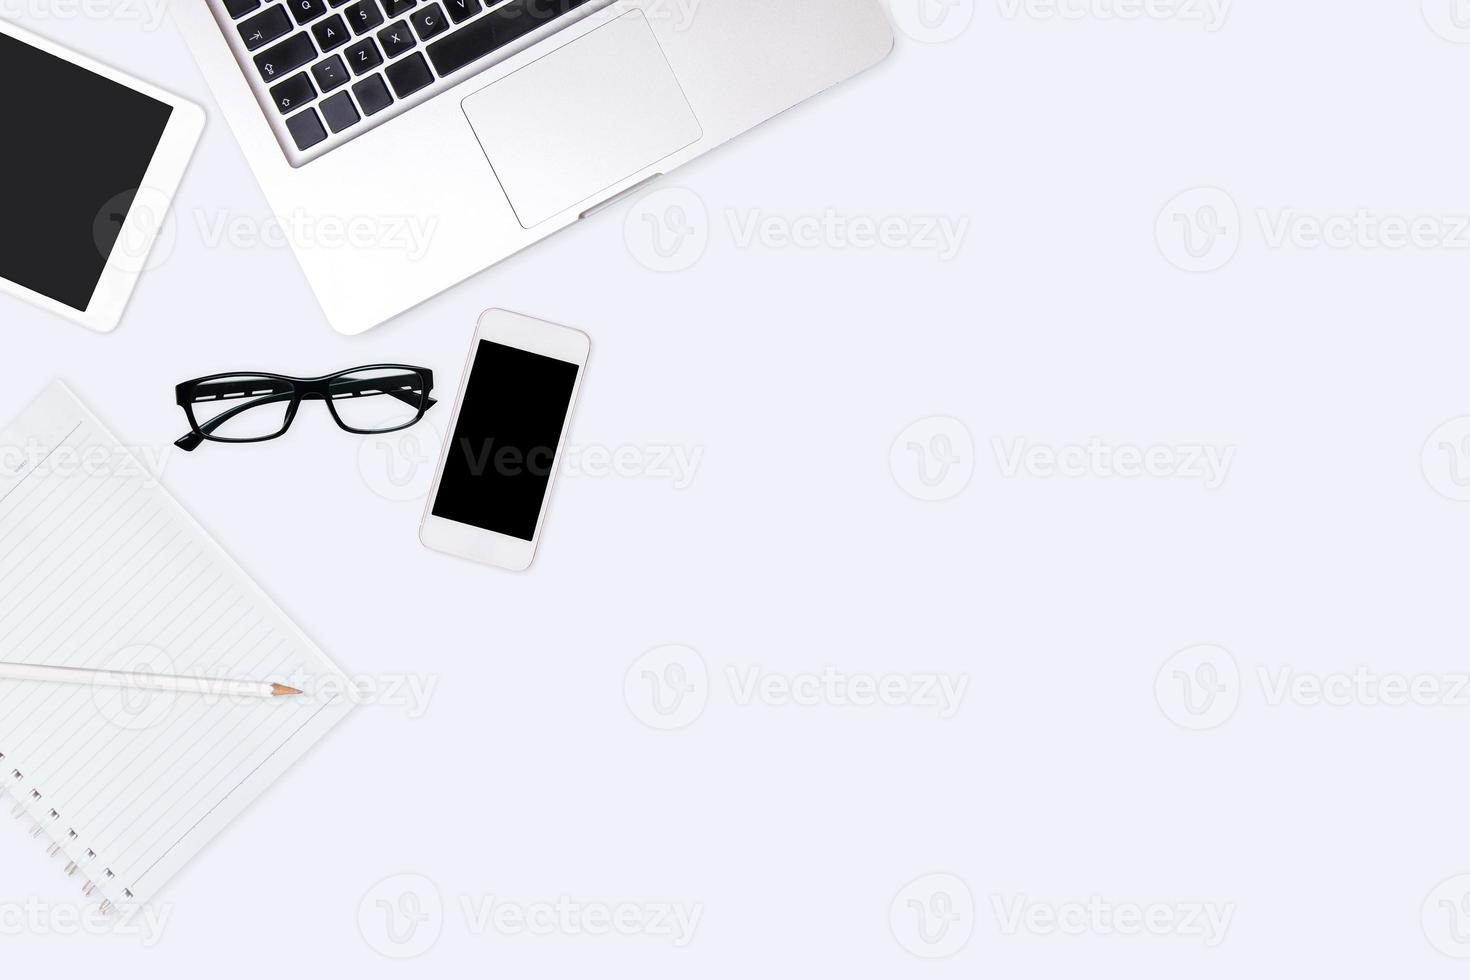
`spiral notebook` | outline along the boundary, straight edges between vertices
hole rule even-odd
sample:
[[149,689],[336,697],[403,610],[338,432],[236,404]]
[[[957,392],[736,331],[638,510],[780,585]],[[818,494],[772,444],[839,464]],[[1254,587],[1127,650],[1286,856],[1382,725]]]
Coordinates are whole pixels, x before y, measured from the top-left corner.
[[87,895],[126,915],[150,897],[350,710],[344,677],[158,484],[140,457],[122,446],[63,384],[53,382],[0,436],[0,661],[181,675],[280,681],[307,692],[302,696],[270,699],[231,698],[0,680],[0,790]]

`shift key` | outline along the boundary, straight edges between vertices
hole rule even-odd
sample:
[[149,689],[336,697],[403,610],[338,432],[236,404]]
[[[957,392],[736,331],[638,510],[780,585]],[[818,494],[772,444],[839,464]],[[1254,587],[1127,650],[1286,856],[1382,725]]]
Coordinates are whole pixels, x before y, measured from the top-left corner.
[[280,78],[315,59],[316,50],[307,32],[301,32],[255,56],[255,63],[263,78],[269,82]]

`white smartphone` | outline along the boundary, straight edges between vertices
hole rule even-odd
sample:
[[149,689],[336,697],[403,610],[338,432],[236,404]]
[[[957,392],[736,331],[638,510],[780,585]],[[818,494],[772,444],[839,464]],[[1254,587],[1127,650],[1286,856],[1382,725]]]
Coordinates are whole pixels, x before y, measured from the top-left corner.
[[483,313],[454,407],[451,430],[434,479],[420,531],[421,542],[430,549],[517,571],[527,569],[533,560],[577,395],[590,352],[590,339],[581,331],[501,310]]
[[5,218],[0,221],[0,293],[17,297],[90,329],[105,332],[115,328],[137,281],[167,224],[171,200],[203,129],[204,115],[197,106],[0,20],[0,91],[7,92],[3,113],[5,144],[0,162],[0,190]]

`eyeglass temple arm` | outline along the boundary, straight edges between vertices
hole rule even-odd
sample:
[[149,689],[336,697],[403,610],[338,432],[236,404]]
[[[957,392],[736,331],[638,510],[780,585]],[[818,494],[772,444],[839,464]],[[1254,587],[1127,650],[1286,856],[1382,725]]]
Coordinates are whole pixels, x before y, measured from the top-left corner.
[[[397,377],[370,379],[340,378],[331,382],[330,397],[355,396],[387,394],[416,409],[422,404],[425,413],[437,404],[437,400],[423,393],[424,382],[417,374],[405,374]],[[306,394],[307,398],[324,398],[319,394]]]
[[[405,374],[395,377],[368,379],[362,379],[346,377],[333,380],[331,384],[331,397],[371,395],[385,393],[415,408],[419,405],[422,395],[423,382],[418,375]],[[436,403],[431,396],[425,405],[426,409]],[[307,397],[323,397],[319,395]]]

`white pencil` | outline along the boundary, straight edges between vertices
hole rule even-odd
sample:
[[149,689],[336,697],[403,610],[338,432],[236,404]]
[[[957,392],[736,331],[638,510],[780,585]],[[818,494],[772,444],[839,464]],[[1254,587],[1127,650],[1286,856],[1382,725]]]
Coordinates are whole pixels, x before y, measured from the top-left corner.
[[275,683],[94,670],[51,666],[0,663],[0,680],[11,680],[89,685],[166,692],[266,698],[299,695],[301,690]]

